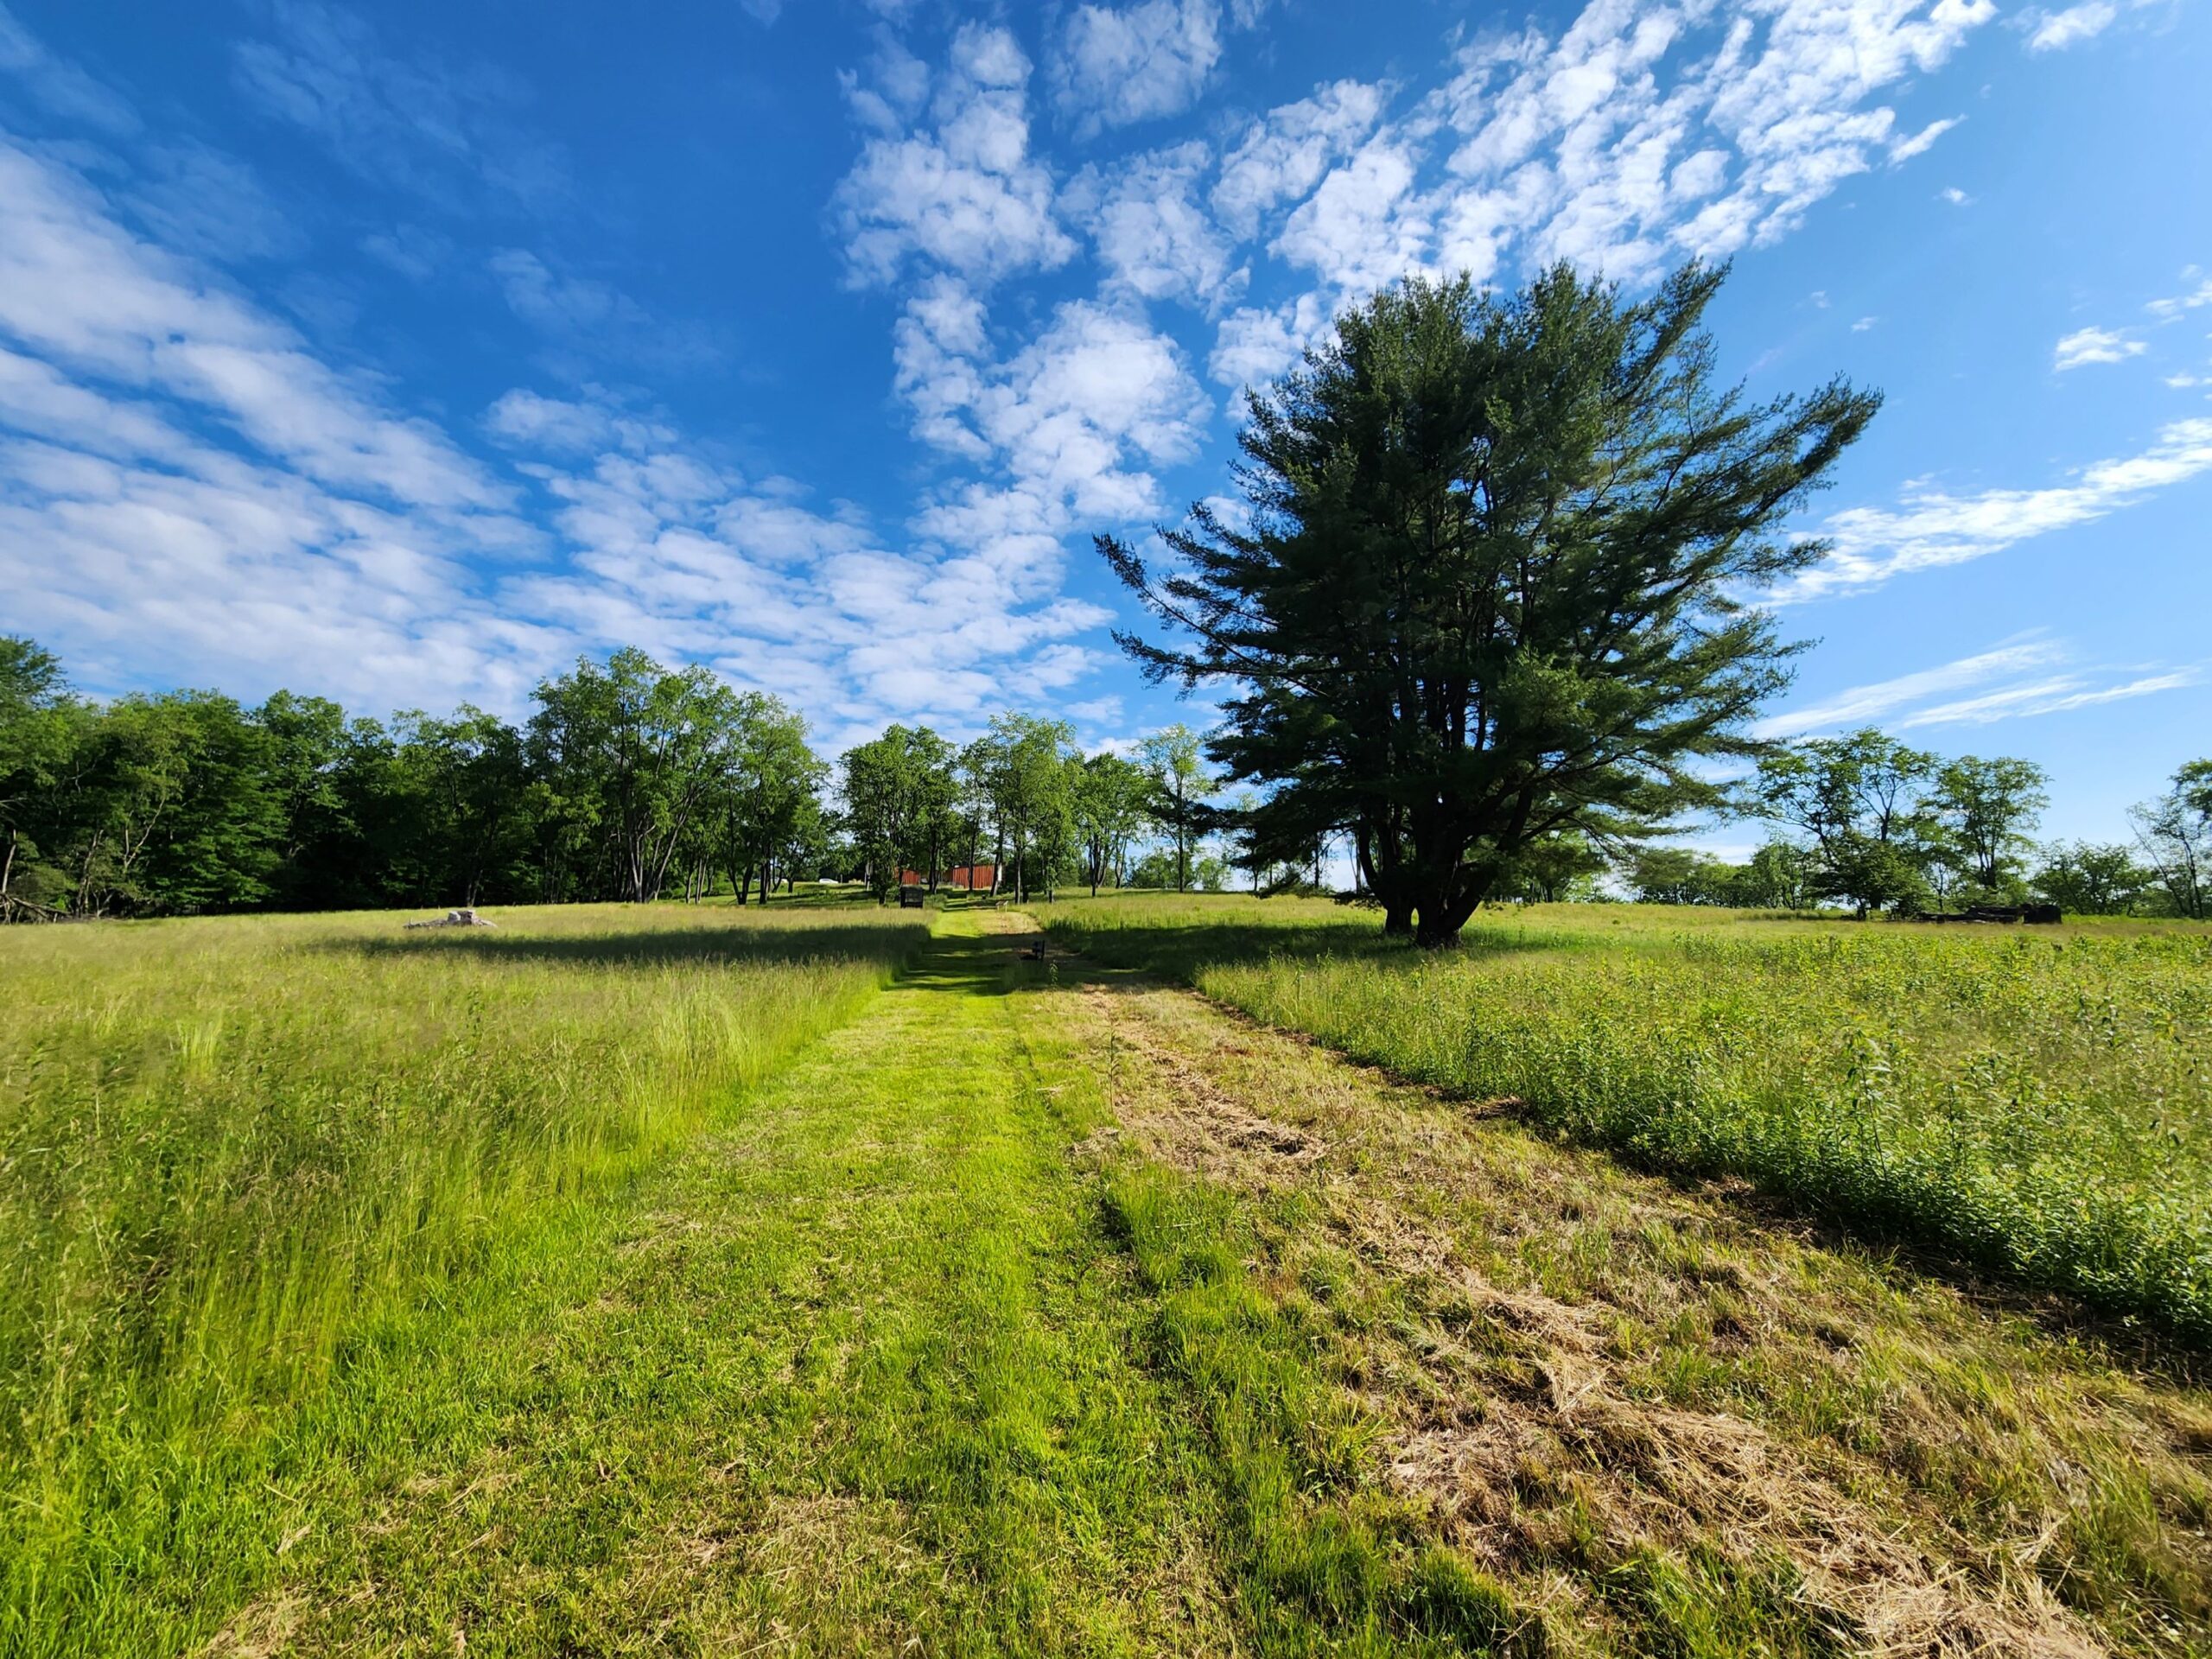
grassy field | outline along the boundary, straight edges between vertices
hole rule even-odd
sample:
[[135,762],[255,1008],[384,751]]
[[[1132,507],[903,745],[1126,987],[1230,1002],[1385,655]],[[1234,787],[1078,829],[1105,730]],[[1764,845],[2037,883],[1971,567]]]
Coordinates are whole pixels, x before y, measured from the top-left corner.
[[1793,923],[1632,906],[1536,907],[1477,920],[1459,952],[1429,957],[1383,944],[1373,914],[1316,901],[1151,897],[1062,906],[1051,925],[1071,944],[1181,979],[1262,1020],[1309,1033],[1353,1056],[1478,1099],[1501,1099],[1538,1124],[1662,1170],[1741,1178],[1794,1206],[2036,1289],[2057,1291],[2196,1350],[2212,1348],[2212,931],[2184,926],[1989,930]]
[[[1341,912],[1238,903],[1131,899],[1049,912],[1090,948],[1039,955],[1027,917],[977,908],[903,915],[865,906],[515,912],[497,934],[402,935],[391,918],[278,918],[0,933],[0,1243],[9,1402],[0,1653],[13,1655],[1497,1654],[1532,1659],[1929,1652],[2212,1656],[2212,1399],[2183,1376],[1843,1237],[1823,1238],[1714,1189],[1643,1174],[1516,1111],[1403,1084],[1194,998],[1164,972],[1282,974],[1286,944],[1327,973],[1394,975]],[[1601,969],[1659,944],[1553,956]]]
[[700,1115],[851,1014],[919,936],[914,923],[857,912],[834,926],[786,913],[603,906],[517,916],[497,931],[405,932],[390,914],[12,930],[0,935],[0,1637],[20,1641],[27,1630],[121,1632],[142,1614],[123,1591],[188,1598],[251,1558],[291,1407],[318,1397],[334,1363],[393,1319],[421,1314],[483,1268],[488,1253],[549,1207],[607,1188],[696,1124]]

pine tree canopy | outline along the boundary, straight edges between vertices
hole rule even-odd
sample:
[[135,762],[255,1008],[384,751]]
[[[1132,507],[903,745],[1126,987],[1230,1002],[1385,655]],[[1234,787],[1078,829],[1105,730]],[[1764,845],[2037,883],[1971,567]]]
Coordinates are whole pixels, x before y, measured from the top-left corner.
[[1726,271],[1690,264],[1639,303],[1561,264],[1512,295],[1480,295],[1471,282],[1408,280],[1347,314],[1297,372],[1250,397],[1236,474],[1242,512],[1198,505],[1182,526],[1160,532],[1173,559],[1157,572],[1127,543],[1100,536],[1099,550],[1168,630],[1165,640],[1117,636],[1152,678],[1225,685],[1224,721],[1209,747],[1230,779],[1268,786],[1254,832],[1286,845],[1347,831],[1389,926],[1444,944],[1535,850],[1568,830],[1617,849],[1719,800],[1712,763],[1758,753],[1751,717],[1787,681],[1790,652],[1754,601],[1761,588],[1819,560],[1825,543],[1789,531],[1787,521],[1872,419],[1880,399],[1838,380],[1807,396],[1756,404],[1714,381],[1715,347],[1699,325]]

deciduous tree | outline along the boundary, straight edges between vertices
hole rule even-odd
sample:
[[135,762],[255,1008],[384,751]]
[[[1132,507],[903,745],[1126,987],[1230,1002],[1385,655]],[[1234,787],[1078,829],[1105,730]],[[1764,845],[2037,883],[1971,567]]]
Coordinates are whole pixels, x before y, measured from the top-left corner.
[[1932,807],[1970,879],[1986,893],[1993,893],[2018,874],[2019,855],[2032,846],[2029,836],[2048,803],[2048,773],[2030,760],[2011,758],[1986,759],[1968,755],[1943,763],[1936,773]]
[[2132,912],[2157,881],[2156,874],[2138,863],[2131,849],[2124,845],[2101,845],[2076,841],[2054,842],[2044,849],[2043,861],[2033,877],[2033,889],[2046,901],[2059,906],[2063,913],[2082,915],[2124,915]]
[[1095,896],[1107,880],[1119,887],[1128,847],[1144,824],[1151,781],[1143,769],[1122,755],[1104,752],[1083,759],[1074,778],[1072,804],[1077,830],[1083,844],[1084,875]]
[[1203,763],[1199,739],[1179,721],[1145,739],[1141,748],[1142,765],[1152,783],[1149,814],[1173,847],[1178,891],[1186,891],[1190,885],[1192,854],[1205,826],[1205,802],[1214,788]]
[[679,844],[726,766],[735,696],[701,666],[670,671],[641,651],[627,647],[612,653],[604,666],[582,658],[570,674],[541,683],[534,694],[540,708],[531,721],[532,734],[570,811],[587,811],[611,844],[625,896],[641,904],[658,894]]
[[1923,894],[1925,867],[1934,854],[1937,826],[1929,790],[1937,759],[1869,727],[1840,738],[1808,740],[1761,756],[1753,792],[1761,816],[1794,828],[1810,839],[1815,856],[1815,893],[1851,900],[1862,919],[1872,908],[1911,905]]
[[2178,768],[2166,793],[2130,810],[2139,842],[2173,912],[2181,917],[2204,920],[2208,912],[2208,885],[2212,885],[2212,760],[2199,760]]

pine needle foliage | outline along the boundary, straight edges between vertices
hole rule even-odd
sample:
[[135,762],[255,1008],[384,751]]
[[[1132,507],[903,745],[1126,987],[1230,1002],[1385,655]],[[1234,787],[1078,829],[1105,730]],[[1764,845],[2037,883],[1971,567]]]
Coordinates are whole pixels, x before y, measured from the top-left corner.
[[1638,302],[1561,264],[1509,296],[1479,294],[1470,280],[1407,280],[1338,319],[1334,337],[1274,387],[1251,394],[1236,478],[1245,512],[1198,505],[1183,526],[1161,531],[1175,566],[1158,573],[1129,545],[1102,535],[1098,550],[1180,642],[1120,638],[1154,680],[1227,683],[1226,721],[1211,747],[1230,779],[1271,787],[1251,826],[1261,839],[1290,845],[1348,830],[1392,931],[1446,944],[1529,850],[1568,830],[1618,845],[1719,801],[1704,762],[1758,753],[1751,718],[1784,684],[1789,649],[1746,595],[1820,559],[1824,544],[1789,532],[1786,521],[1868,424],[1880,400],[1839,379],[1810,394],[1755,404],[1717,382],[1715,346],[1700,325],[1726,271],[1691,264]]

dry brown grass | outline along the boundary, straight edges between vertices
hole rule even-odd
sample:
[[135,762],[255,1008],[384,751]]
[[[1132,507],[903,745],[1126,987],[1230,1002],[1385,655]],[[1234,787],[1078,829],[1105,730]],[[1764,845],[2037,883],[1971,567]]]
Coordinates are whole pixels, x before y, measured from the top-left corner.
[[1265,1274],[1325,1335],[1336,1375],[1388,1425],[1383,1480],[1479,1565],[1600,1649],[1622,1635],[1618,1582],[1643,1561],[1787,1564],[1815,1621],[1849,1648],[1884,1653],[2201,1653],[2212,1610],[2205,1395],[2168,1378],[2128,1373],[2093,1347],[2067,1343],[1901,1266],[1766,1224],[1724,1191],[1685,1191],[1541,1139],[1511,1120],[1510,1101],[1471,1107],[1391,1080],[1171,989],[1099,974],[1068,1001],[1107,1077],[1122,1134],[1141,1151],[1255,1198],[1270,1218]]

